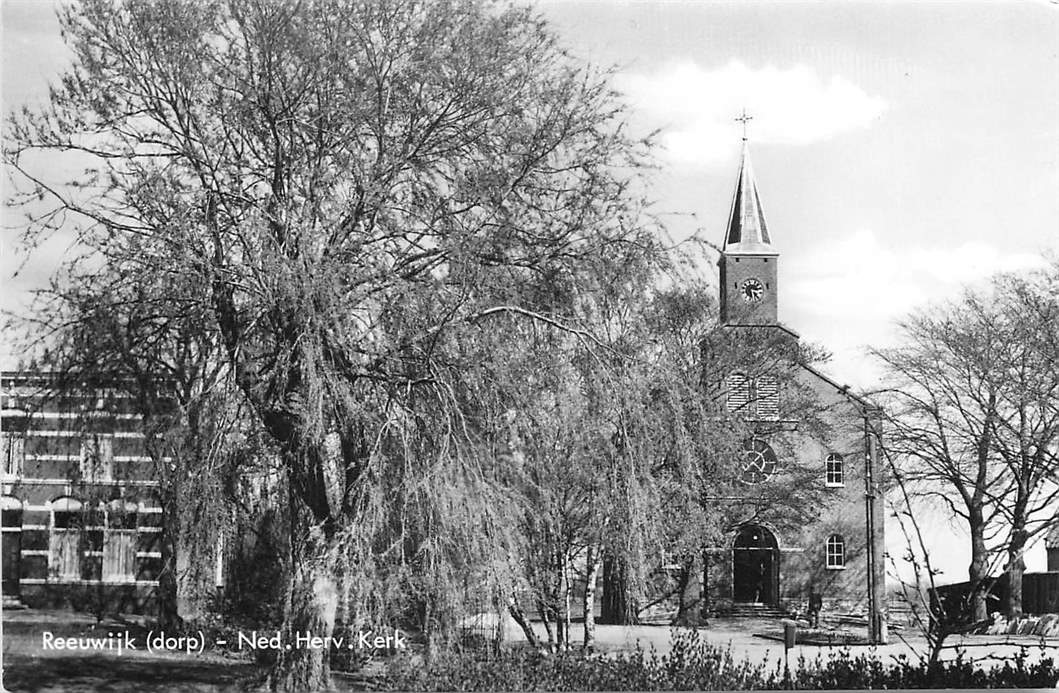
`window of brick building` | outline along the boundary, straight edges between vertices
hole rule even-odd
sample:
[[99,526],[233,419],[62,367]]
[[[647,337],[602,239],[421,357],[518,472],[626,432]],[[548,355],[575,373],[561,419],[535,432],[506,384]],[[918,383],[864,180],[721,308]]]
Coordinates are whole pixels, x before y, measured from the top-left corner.
[[765,441],[758,439],[748,439],[743,446],[744,461],[741,479],[746,484],[758,484],[769,480],[776,472],[778,468],[778,459],[776,453]]
[[756,379],[754,395],[758,419],[774,420],[779,417],[779,390],[777,378],[773,375],[763,375]]
[[102,580],[110,582],[127,582],[136,580],[137,511],[137,504],[116,499],[107,506],[106,525],[103,542]]
[[777,377],[773,375],[763,375],[753,380],[742,372],[734,372],[726,378],[727,400],[727,412],[732,413],[740,413],[752,418],[771,420],[777,419],[779,415],[779,389]]
[[844,459],[842,455],[837,453],[830,453],[826,459],[826,485],[830,487],[841,487],[845,485],[844,474]]
[[80,474],[82,479],[86,481],[109,481],[113,479],[114,456],[113,451],[113,438],[109,436],[86,433],[82,439],[80,459]]
[[745,412],[751,398],[750,391],[750,380],[745,374],[738,372],[734,372],[729,375],[727,379],[727,409],[729,413]]
[[826,567],[829,569],[841,569],[845,568],[845,549],[844,538],[838,534],[833,534],[828,537],[826,545]]
[[52,520],[49,542],[48,571],[50,580],[59,581],[71,581],[80,580],[82,576],[81,563],[82,548],[81,544],[84,521],[83,504],[74,498],[61,498],[51,502]]
[[0,435],[0,462],[2,462],[2,473],[5,475],[21,477],[23,472],[24,452],[24,438],[20,435],[6,432]]

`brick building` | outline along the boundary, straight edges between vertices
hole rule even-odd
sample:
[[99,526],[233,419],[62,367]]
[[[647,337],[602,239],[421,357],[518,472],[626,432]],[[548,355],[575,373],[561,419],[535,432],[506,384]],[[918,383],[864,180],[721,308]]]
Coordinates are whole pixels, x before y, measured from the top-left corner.
[[160,547],[162,513],[154,461],[147,453],[139,418],[126,395],[111,390],[85,387],[74,392],[58,388],[56,376],[46,373],[5,373],[0,374],[0,455],[3,465],[2,514],[3,594],[6,605],[23,604],[36,607],[70,606],[82,609],[106,608],[139,612],[152,607],[162,563]]
[[[765,221],[745,139],[741,165],[719,264],[719,298],[722,327],[720,344],[704,343],[706,358],[723,349],[737,352],[739,367],[713,365],[712,372],[729,368],[724,381],[716,384],[721,416],[738,417],[757,431],[745,444],[742,455],[742,486],[723,501],[729,505],[731,532],[724,543],[706,548],[702,576],[702,600],[707,612],[752,613],[804,610],[813,591],[823,597],[824,611],[861,613],[867,618],[875,641],[885,638],[885,571],[884,516],[878,409],[811,366],[788,362],[781,377],[759,358],[763,343],[786,345],[790,354],[797,350],[799,335],[779,322],[777,296],[780,288],[779,257]],[[813,400],[818,423],[814,431],[784,412],[794,389]],[[798,483],[803,506],[798,517],[785,516],[785,505],[769,500],[782,496],[783,486]]]

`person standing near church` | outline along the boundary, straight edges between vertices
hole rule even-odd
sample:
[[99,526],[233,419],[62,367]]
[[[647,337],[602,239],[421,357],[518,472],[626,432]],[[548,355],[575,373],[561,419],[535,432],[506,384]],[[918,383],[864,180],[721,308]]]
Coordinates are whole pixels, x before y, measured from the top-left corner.
[[819,627],[819,619],[823,604],[823,600],[822,595],[817,592],[814,586],[810,586],[810,590],[808,607],[811,627],[815,628]]

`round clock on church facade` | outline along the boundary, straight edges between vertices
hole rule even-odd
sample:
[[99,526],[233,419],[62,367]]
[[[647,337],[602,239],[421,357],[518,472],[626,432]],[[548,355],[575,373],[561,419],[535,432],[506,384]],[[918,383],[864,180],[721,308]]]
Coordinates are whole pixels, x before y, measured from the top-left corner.
[[760,302],[764,296],[765,290],[764,284],[756,278],[752,277],[745,280],[741,286],[741,293],[744,300],[748,302],[755,303]]

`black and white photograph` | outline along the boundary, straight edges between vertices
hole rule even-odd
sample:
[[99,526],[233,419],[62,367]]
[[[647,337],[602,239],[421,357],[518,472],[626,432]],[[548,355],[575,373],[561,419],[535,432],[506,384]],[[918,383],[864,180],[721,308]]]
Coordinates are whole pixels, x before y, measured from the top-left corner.
[[13,692],[850,690],[1059,688],[1059,1],[499,0],[0,0],[3,208],[0,232],[0,509],[2,516],[1,688]]

